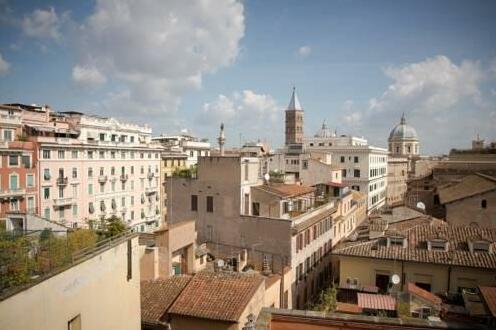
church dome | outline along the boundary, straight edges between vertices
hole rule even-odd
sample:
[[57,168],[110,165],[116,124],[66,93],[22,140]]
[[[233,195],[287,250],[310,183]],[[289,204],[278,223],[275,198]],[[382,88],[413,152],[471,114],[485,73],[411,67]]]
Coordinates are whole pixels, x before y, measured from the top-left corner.
[[314,137],[319,138],[327,138],[332,137],[334,136],[331,131],[327,126],[325,121],[324,121],[321,128],[318,130],[314,136]]
[[418,140],[418,138],[416,130],[412,127],[406,124],[406,120],[404,115],[403,113],[400,123],[394,127],[390,134],[389,139],[390,140]]

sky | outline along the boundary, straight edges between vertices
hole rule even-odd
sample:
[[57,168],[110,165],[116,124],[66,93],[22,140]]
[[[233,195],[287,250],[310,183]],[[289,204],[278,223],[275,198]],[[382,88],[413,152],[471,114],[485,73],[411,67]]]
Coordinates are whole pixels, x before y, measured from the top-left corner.
[[0,103],[48,104],[56,111],[76,110],[150,125],[154,135],[178,133],[185,130],[215,143],[221,121],[225,123],[227,146],[237,146],[247,141],[265,141],[275,149],[284,143],[284,114],[294,85],[304,110],[304,134],[311,137],[324,122],[339,134],[363,135],[373,145],[386,147],[389,133],[404,112],[408,123],[417,130],[423,155],[448,153],[451,148],[467,148],[478,133],[486,142],[496,139],[496,0],[440,1],[387,1],[205,0],[193,1],[171,0],[23,1],[0,1]]

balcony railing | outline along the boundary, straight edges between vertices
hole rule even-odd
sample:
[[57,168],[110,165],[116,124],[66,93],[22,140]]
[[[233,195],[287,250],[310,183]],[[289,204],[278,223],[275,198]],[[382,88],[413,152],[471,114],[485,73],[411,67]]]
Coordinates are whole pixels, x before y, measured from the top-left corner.
[[100,175],[98,178],[98,182],[101,183],[105,183],[108,179],[109,178],[105,175]]
[[155,214],[151,214],[153,215],[148,215],[145,217],[145,221],[148,222],[156,221],[157,220],[159,216]]
[[57,180],[57,185],[67,185],[68,183],[68,177],[58,177]]
[[74,204],[74,198],[70,197],[66,197],[68,198],[55,198],[53,201],[55,207],[61,207],[68,206]]
[[14,189],[0,190],[0,198],[12,197],[16,197],[25,195],[26,191],[24,188],[16,188]]
[[148,194],[153,194],[157,192],[158,187],[146,187],[145,189],[145,193]]
[[128,174],[121,174],[120,179],[120,180],[124,182],[128,180]]

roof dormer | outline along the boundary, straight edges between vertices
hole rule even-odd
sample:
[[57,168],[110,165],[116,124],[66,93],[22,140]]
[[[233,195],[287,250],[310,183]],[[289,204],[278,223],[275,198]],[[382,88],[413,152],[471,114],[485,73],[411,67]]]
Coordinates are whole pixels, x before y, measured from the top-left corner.
[[447,239],[441,238],[432,238],[428,240],[427,241],[427,249],[430,251],[442,251],[447,252],[449,248],[449,242]]
[[407,246],[408,241],[405,235],[395,231],[387,231],[385,237],[386,235],[387,243],[387,247],[396,246],[406,248]]
[[468,246],[471,253],[476,253],[481,252],[492,253],[492,246],[491,241],[485,238],[479,237],[474,237],[469,239],[468,240]]

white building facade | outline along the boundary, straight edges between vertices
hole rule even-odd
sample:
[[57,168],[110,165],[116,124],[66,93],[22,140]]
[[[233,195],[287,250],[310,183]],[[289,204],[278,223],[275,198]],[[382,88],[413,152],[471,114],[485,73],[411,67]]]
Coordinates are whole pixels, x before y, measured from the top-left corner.
[[342,181],[353,189],[367,194],[367,209],[368,213],[383,206],[386,199],[387,175],[388,149],[376,147],[368,145],[367,140],[362,137],[344,136],[346,135],[338,136],[334,134],[323,134],[322,129],[313,137],[308,137],[304,139],[304,150],[311,152],[327,153],[331,155],[333,164],[342,168]]
[[40,212],[42,217],[74,227],[85,227],[93,220],[118,216],[134,231],[149,231],[159,226],[161,221],[160,210],[160,154],[163,149],[160,145],[151,143],[151,129],[145,126],[120,122],[112,118],[106,118],[75,113],[61,113],[60,118],[68,124],[69,137],[47,136],[35,136],[36,140],[39,144]]
[[210,156],[210,152],[211,146],[207,139],[200,139],[189,135],[183,134],[185,135],[173,135],[169,136],[163,135],[157,137],[153,137],[152,140],[159,143],[166,148],[172,150],[182,152],[187,155],[186,166],[189,168],[196,165],[198,161],[198,157],[206,156]]

